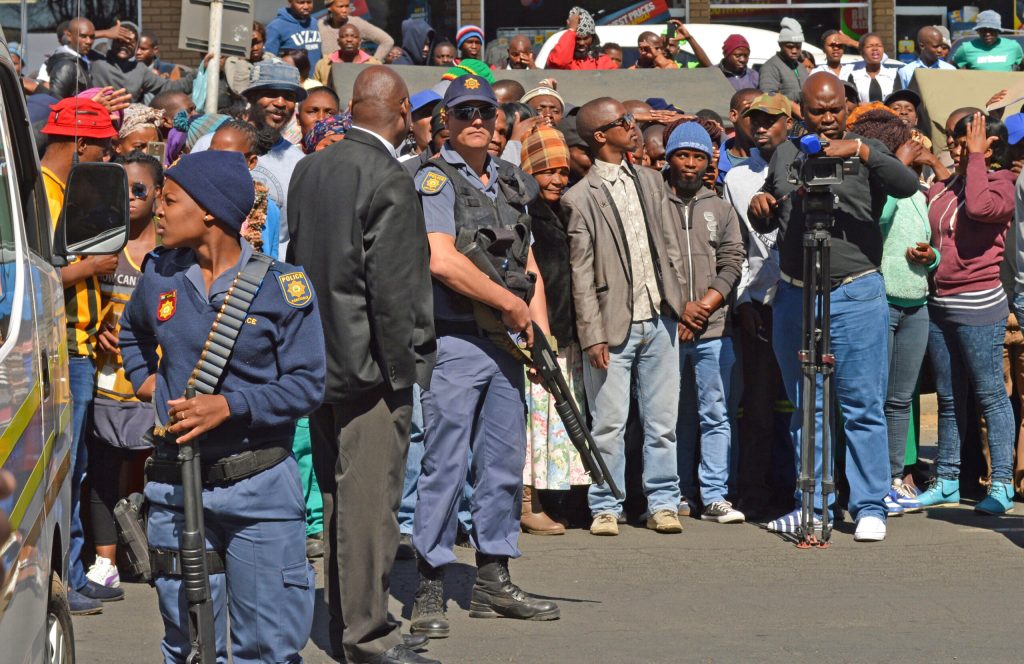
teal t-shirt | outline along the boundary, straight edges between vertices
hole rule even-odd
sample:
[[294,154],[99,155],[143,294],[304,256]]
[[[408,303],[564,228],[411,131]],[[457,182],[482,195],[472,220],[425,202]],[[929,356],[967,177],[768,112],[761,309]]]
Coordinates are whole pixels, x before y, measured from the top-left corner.
[[1008,72],[1016,69],[1024,59],[1024,52],[1016,40],[1001,38],[993,46],[986,48],[979,39],[962,43],[954,55],[953,61],[959,68],[975,70]]

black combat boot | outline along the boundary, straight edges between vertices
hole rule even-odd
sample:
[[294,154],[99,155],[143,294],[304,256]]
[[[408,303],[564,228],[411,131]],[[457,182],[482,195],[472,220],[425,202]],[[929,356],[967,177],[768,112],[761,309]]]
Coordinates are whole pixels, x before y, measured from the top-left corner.
[[443,595],[443,568],[434,568],[421,558],[417,558],[417,567],[419,574],[419,581],[415,597],[410,628],[411,635],[422,635],[432,639],[448,638],[449,634],[449,623],[446,616]]
[[511,581],[507,557],[489,556],[477,553],[478,572],[472,595],[469,616],[476,618],[495,618],[500,616],[525,620],[557,620],[560,615],[558,606],[553,602],[536,598],[523,591]]

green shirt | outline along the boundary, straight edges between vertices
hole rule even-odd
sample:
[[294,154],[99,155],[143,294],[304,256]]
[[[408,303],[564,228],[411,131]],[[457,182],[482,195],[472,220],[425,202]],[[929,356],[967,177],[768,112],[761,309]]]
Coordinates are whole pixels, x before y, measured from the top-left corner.
[[1024,58],[1024,52],[1016,40],[1001,38],[990,47],[985,47],[980,39],[962,43],[954,55],[953,61],[959,68],[976,70],[1009,72],[1016,70]]

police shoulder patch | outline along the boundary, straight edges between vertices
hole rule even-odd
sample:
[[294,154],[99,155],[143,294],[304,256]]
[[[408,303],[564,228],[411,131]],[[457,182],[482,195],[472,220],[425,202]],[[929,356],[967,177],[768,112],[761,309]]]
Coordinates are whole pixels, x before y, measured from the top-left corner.
[[313,292],[307,277],[301,270],[278,275],[278,279],[285,302],[289,305],[295,308],[302,308],[309,304],[313,296]]
[[431,170],[425,173],[420,183],[420,191],[425,194],[430,195],[438,193],[448,181],[448,177],[442,173]]

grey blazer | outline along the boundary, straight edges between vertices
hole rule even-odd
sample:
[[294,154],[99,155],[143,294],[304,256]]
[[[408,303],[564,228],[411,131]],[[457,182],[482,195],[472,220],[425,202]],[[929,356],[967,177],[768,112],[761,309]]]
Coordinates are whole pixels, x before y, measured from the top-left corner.
[[[614,348],[626,340],[632,320],[633,300],[633,283],[625,231],[604,181],[593,169],[586,177],[571,188],[562,199],[563,209],[567,212],[573,299],[576,312],[578,335],[583,349],[603,342]],[[678,238],[672,225],[673,217],[665,185],[660,174],[648,168],[635,168],[638,180],[641,204],[644,212],[655,270],[662,297],[662,312],[678,320],[684,304],[679,269],[682,264]]]

